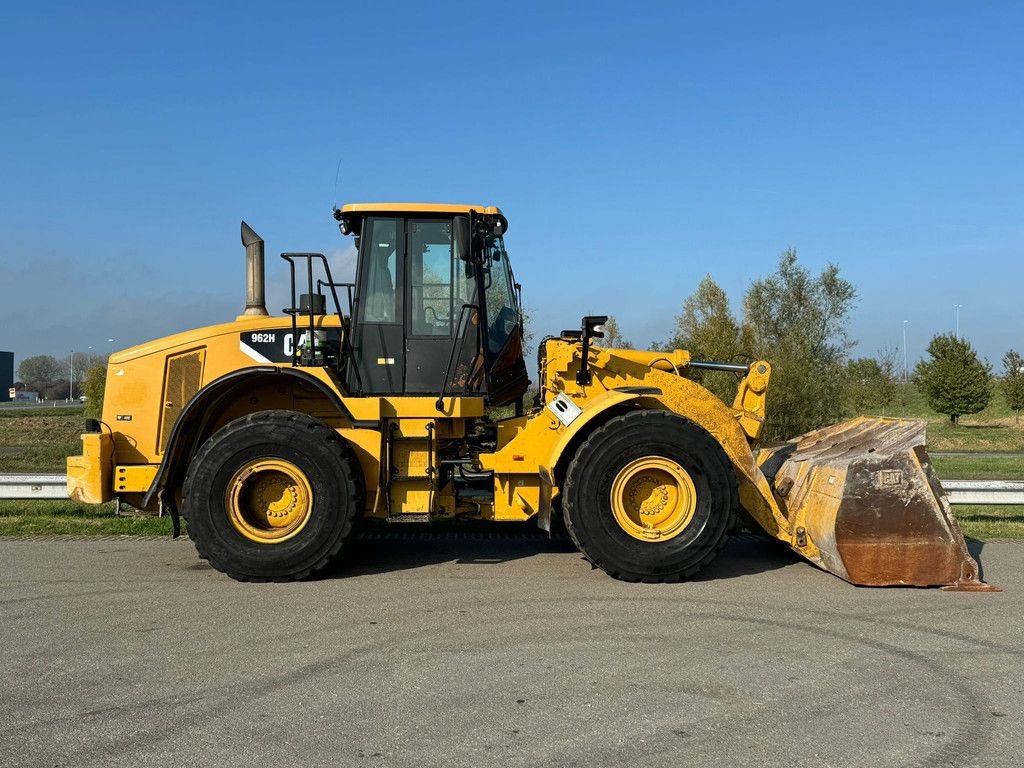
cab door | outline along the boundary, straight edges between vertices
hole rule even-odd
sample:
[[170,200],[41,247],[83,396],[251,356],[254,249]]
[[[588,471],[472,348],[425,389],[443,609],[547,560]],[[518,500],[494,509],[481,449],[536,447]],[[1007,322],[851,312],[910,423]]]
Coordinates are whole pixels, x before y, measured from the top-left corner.
[[[475,391],[480,383],[473,378],[473,364],[479,353],[476,310],[463,308],[467,304],[476,305],[476,282],[472,265],[461,258],[455,241],[451,219],[410,218],[406,222],[406,346],[405,393],[438,396],[444,386],[446,392],[458,394]],[[446,381],[445,376],[450,356],[453,362]]]
[[402,394],[404,387],[405,373],[404,256],[405,229],[403,219],[395,217],[368,217],[363,224],[360,239],[359,267],[357,277],[357,303],[352,331],[352,346],[355,365],[348,370],[348,387],[350,392],[362,394]]

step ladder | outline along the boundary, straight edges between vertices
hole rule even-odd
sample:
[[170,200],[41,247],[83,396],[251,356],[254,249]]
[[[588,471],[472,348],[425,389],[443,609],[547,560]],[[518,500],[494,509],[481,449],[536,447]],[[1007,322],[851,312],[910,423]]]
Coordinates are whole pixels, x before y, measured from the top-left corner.
[[437,489],[437,470],[435,466],[436,424],[435,420],[415,419],[387,420],[382,434],[381,471],[381,487],[386,507],[386,521],[391,522],[429,522],[432,516]]

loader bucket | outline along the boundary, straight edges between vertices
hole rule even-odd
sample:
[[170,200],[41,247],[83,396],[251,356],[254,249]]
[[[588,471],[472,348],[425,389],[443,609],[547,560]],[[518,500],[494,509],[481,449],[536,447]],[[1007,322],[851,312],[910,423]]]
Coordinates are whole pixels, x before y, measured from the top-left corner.
[[784,444],[760,451],[757,461],[773,488],[773,494],[792,528],[792,545],[802,556],[853,584],[874,586],[893,585],[936,586],[966,590],[992,590],[979,579],[979,566],[970,553],[925,448],[926,425],[924,421],[864,417],[810,432]]

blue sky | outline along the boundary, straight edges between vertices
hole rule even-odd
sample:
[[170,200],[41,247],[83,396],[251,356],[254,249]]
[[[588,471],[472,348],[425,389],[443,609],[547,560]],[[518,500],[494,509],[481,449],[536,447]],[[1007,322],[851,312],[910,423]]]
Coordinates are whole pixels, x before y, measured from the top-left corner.
[[[508,246],[538,334],[575,326],[583,313],[612,313],[637,345],[667,337],[680,305],[709,272],[737,303],[748,283],[772,269],[780,252],[792,245],[812,270],[834,260],[861,295],[849,326],[862,354],[901,344],[905,318],[912,362],[934,333],[952,329],[955,304],[961,304],[961,331],[995,365],[1009,347],[1024,348],[1024,4],[982,2],[514,4],[230,3],[114,4],[9,4],[0,59],[0,346],[19,356],[133,344],[174,331],[231,318],[243,307],[244,277],[237,222],[243,217],[267,240],[268,252],[315,249],[351,261],[330,214],[332,203],[382,199],[499,204],[511,219]],[[280,307],[283,275],[272,257],[269,291]]]

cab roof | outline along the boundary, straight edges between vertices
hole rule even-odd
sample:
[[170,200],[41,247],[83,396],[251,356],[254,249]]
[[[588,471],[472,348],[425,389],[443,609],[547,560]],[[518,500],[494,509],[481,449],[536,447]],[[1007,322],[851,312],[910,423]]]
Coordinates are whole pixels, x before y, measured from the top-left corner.
[[465,214],[471,211],[485,215],[502,215],[499,207],[473,205],[426,203],[407,203],[356,203],[344,205],[341,209],[341,214],[396,213],[430,213]]

